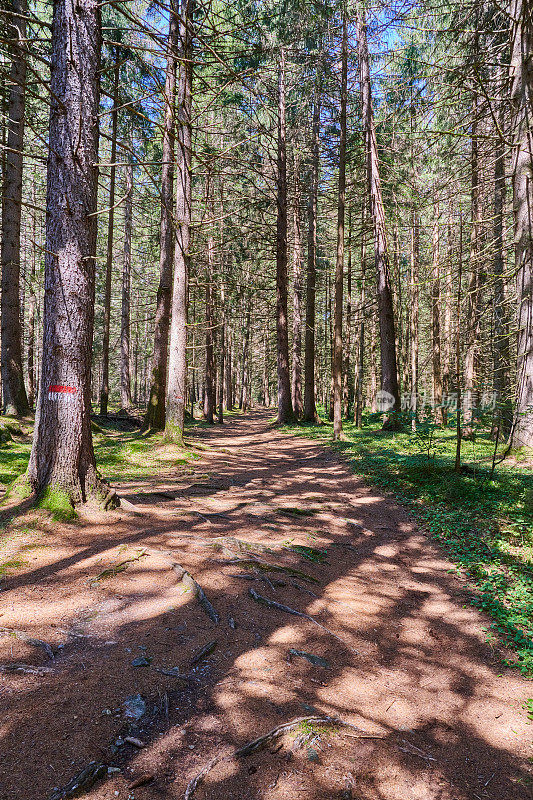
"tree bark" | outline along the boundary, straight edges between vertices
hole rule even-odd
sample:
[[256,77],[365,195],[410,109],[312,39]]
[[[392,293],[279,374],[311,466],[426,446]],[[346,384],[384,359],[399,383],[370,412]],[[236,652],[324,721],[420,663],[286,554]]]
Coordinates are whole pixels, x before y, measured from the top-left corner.
[[440,249],[439,208],[436,202],[434,210],[433,237],[433,259],[431,293],[432,321],[432,381],[434,412],[434,419],[437,424],[441,424],[445,421],[442,406],[443,393],[442,382],[441,341],[440,308],[441,303],[440,280]]
[[512,442],[514,447],[533,447],[533,197],[533,20],[530,3],[525,0],[511,0],[511,73],[512,135],[515,143],[513,158],[513,201],[515,250],[515,262],[517,270],[518,318],[518,345],[516,409]]
[[294,419],[291,394],[288,339],[287,264],[287,186],[286,163],[286,112],[285,89],[285,51],[281,46],[278,67],[278,130],[277,153],[277,226],[276,249],[276,287],[277,301],[276,310],[277,332],[278,401],[278,424],[292,423]]
[[105,417],[108,411],[109,389],[109,350],[111,315],[111,300],[114,230],[114,217],[117,147],[118,107],[119,103],[120,61],[119,48],[115,46],[114,51],[114,80],[111,139],[111,155],[109,202],[107,245],[104,300],[103,336],[102,341],[102,379],[100,395],[100,414]]
[[[362,103],[363,126],[365,134],[367,172],[374,236],[381,353],[381,391],[389,394],[390,412],[398,412],[400,408],[396,352],[394,315],[386,237],[385,218],[380,176],[375,126],[373,113],[366,27],[366,21],[362,10],[356,17]],[[388,426],[393,423],[387,414],[383,425]]]
[[[494,178],[493,268],[494,301],[494,381],[495,403],[493,422],[493,435],[507,439],[511,433],[513,417],[509,376],[510,357],[509,336],[509,322],[506,305],[504,278],[505,265],[504,250],[504,220],[506,200],[505,159],[505,143],[499,135],[495,144]],[[505,104],[500,100],[499,123],[502,132],[505,128]]]
[[178,99],[179,115],[176,161],[177,166],[176,179],[176,235],[174,261],[174,269],[167,395],[167,409],[165,431],[168,438],[181,444],[183,439],[186,399],[186,375],[187,311],[187,286],[189,258],[192,192],[191,187],[191,159],[192,137],[191,123],[192,101],[192,26],[193,0],[182,0],[180,12],[180,44],[181,56]]
[[470,438],[474,432],[474,419],[477,402],[477,373],[480,332],[481,310],[481,267],[480,263],[481,253],[481,214],[480,177],[478,143],[478,129],[479,99],[475,93],[473,103],[473,115],[471,145],[471,209],[472,221],[470,251],[470,277],[468,289],[466,321],[466,329],[467,347],[465,359],[465,382],[463,404],[463,438]]
[[40,495],[46,489],[63,491],[76,503],[102,490],[93,450],[90,419],[91,357],[93,333],[98,171],[98,143],[99,77],[101,38],[100,8],[96,0],[78,0],[76,7],[65,0],[57,0],[54,6],[52,31],[50,121],[47,184],[47,206],[42,369],[34,438],[27,475],[31,488]]
[[20,317],[20,274],[23,159],[25,115],[26,55],[26,28],[27,0],[11,0],[12,15],[8,16],[9,44],[12,58],[9,79],[9,87],[7,107],[7,150],[4,155],[2,199],[1,278],[1,360],[3,413],[19,415],[28,414],[29,406],[25,388],[22,361],[22,329]]
[[412,431],[416,430],[417,415],[418,411],[417,406],[418,397],[419,325],[419,236],[418,213],[414,205],[412,209],[411,232],[411,258],[410,281],[410,313],[411,377],[410,386],[411,390],[410,409],[412,416]]
[[132,402],[131,391],[130,341],[131,313],[131,269],[132,247],[132,214],[133,192],[133,166],[130,161],[125,168],[124,234],[122,285],[120,347],[121,351],[120,370],[120,383],[121,409],[129,410]]
[[173,211],[174,175],[175,123],[175,105],[177,62],[180,41],[179,32],[178,0],[171,0],[170,11],[164,100],[165,104],[163,125],[160,234],[159,279],[156,309],[154,335],[154,346],[150,394],[144,423],[146,427],[162,431],[165,427],[166,393],[170,316],[174,252]]
[[[204,420],[213,425],[216,402],[215,383],[215,375],[216,371],[214,353],[214,310],[213,291],[214,269],[214,241],[212,229],[212,222],[210,222],[210,227],[207,238],[207,268],[205,292],[205,375]],[[208,175],[206,188],[207,212],[211,220],[214,216],[214,205],[212,195],[211,175]]]
[[337,246],[335,280],[334,327],[334,347],[332,364],[333,370],[333,440],[339,439],[342,434],[342,374],[343,352],[343,297],[344,275],[344,243],[345,209],[346,165],[346,123],[347,101],[347,60],[348,44],[346,12],[343,8],[343,20],[341,74],[340,109],[339,173],[338,180]]
[[354,385],[355,407],[354,421],[358,429],[362,427],[363,396],[364,374],[365,329],[366,278],[366,206],[363,201],[362,210],[361,243],[361,284],[359,318],[359,323],[358,346]]
[[293,260],[293,340],[292,377],[292,396],[293,408],[296,418],[301,418],[303,411],[302,386],[302,361],[301,357],[302,341],[302,293],[303,259],[300,216],[301,195],[300,188],[300,164],[299,159],[295,154],[294,159],[294,195],[293,218],[294,239]]
[[318,187],[320,161],[319,156],[320,114],[320,88],[318,74],[316,92],[313,109],[311,170],[310,189],[308,208],[308,251],[306,285],[306,311],[304,365],[304,397],[303,420],[312,423],[317,422],[318,418],[316,410],[315,393],[315,328],[316,306],[316,261],[317,239]]

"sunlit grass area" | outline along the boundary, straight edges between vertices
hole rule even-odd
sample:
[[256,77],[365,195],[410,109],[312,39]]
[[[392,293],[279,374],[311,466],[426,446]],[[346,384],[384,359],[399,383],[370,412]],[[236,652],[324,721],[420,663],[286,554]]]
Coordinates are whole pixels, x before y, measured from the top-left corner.
[[325,420],[321,426],[303,426],[299,429],[308,436],[328,444],[344,454],[353,470],[377,487],[390,493],[409,510],[440,543],[474,590],[472,602],[487,611],[494,621],[487,635],[489,640],[497,634],[517,654],[513,662],[525,674],[533,675],[533,470],[526,456],[515,455],[496,466],[491,478],[494,442],[487,433],[478,433],[474,441],[462,441],[462,472],[454,472],[456,433],[451,427],[441,429],[431,425],[421,425],[415,435],[407,424],[400,432],[381,431],[381,420],[378,415],[368,415],[361,430],[349,423],[344,424],[345,441],[332,442],[332,424]]

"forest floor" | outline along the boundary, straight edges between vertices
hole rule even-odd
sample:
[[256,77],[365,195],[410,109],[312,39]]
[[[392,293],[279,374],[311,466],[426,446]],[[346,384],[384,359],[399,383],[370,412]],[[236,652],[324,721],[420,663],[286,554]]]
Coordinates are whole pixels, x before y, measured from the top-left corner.
[[[208,800],[287,800],[304,796],[310,800],[520,800],[533,796],[531,686],[518,672],[502,666],[502,652],[488,633],[489,618],[473,606],[466,584],[442,551],[400,504],[353,474],[343,456],[308,439],[272,427],[265,411],[195,431],[196,446],[185,455],[161,449],[153,474],[136,477],[134,468],[112,482],[128,505],[110,513],[84,510],[76,521],[62,522],[13,501],[4,509],[5,527],[0,533],[3,576],[0,585],[0,800],[45,800],[93,761],[105,763],[107,774],[87,790],[89,800],[151,800],[183,798],[189,781],[219,757],[191,797]],[[237,749],[278,726],[300,717],[309,717],[250,755]],[[204,590],[210,604],[200,603],[184,568]],[[323,715],[343,719],[347,727],[312,720]],[[283,605],[286,610],[258,603],[258,596]]]

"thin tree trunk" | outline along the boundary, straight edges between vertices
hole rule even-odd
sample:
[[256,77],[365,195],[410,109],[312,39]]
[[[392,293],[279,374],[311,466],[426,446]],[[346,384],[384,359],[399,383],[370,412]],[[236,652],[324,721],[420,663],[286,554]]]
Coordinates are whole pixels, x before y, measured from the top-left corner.
[[[216,372],[214,353],[214,306],[213,291],[214,269],[214,241],[211,221],[207,238],[207,268],[205,294],[205,375],[204,420],[213,425],[216,402],[215,382]],[[214,217],[214,205],[212,195],[212,185],[211,176],[207,175],[206,195],[208,215],[212,221]]]
[[412,414],[412,430],[416,431],[418,391],[418,362],[419,356],[418,352],[419,340],[419,276],[418,271],[419,249],[419,237],[418,214],[417,209],[413,206],[412,211],[411,234],[411,258],[410,281],[410,293],[411,297],[410,307],[411,373],[410,387],[411,391],[410,410]]
[[471,205],[472,223],[470,253],[470,278],[468,290],[466,324],[467,349],[465,359],[465,387],[463,403],[463,438],[470,438],[474,432],[474,416],[477,403],[477,367],[480,331],[481,279],[480,275],[481,225],[481,207],[479,161],[478,146],[478,123],[479,101],[476,93],[474,97],[471,145]]
[[192,30],[193,0],[182,0],[180,15],[180,51],[183,59],[180,64],[178,103],[180,114],[178,128],[176,162],[177,166],[176,179],[176,232],[171,322],[170,331],[169,366],[167,392],[167,407],[165,431],[168,438],[179,443],[183,441],[186,400],[186,375],[187,311],[187,286],[189,257],[192,195],[191,186],[191,159],[192,137],[191,123],[192,101]]
[[294,159],[294,197],[293,218],[294,238],[293,261],[293,344],[292,375],[292,399],[295,416],[301,418],[303,411],[302,386],[302,293],[303,259],[300,216],[301,195],[300,188],[300,166],[299,159],[295,154]]
[[346,420],[350,420],[354,388],[351,367],[352,331],[352,233],[352,224],[351,207],[350,205],[348,220],[348,240],[347,247],[348,251],[347,264],[347,286],[346,309],[346,329],[344,345],[343,386],[343,414]]
[[164,100],[165,104],[163,127],[162,157],[161,199],[159,282],[157,297],[154,334],[154,346],[150,394],[145,420],[145,427],[160,430],[165,428],[166,392],[170,317],[174,252],[173,213],[175,128],[175,106],[177,59],[179,48],[179,33],[178,0],[170,0],[170,11]]
[[454,468],[455,472],[459,473],[461,469],[462,424],[462,415],[461,362],[461,346],[462,324],[461,313],[462,287],[463,243],[463,222],[462,213],[459,211],[459,243],[458,266],[458,281],[457,298],[456,321],[455,362],[457,390],[456,444],[455,463]]
[[516,412],[512,442],[514,447],[533,447],[533,198],[533,70],[531,56],[533,52],[533,17],[530,3],[525,0],[511,0],[511,66],[512,134],[515,142],[513,164],[513,202],[518,305],[518,347]]
[[439,206],[435,202],[433,233],[433,260],[431,292],[432,316],[432,389],[434,408],[434,418],[437,425],[445,422],[442,405],[443,396],[442,379],[440,313],[441,296],[440,287],[440,251]]
[[294,419],[291,395],[288,338],[287,281],[287,196],[286,149],[285,60],[285,52],[283,46],[280,51],[278,70],[278,131],[277,154],[277,226],[276,249],[276,286],[277,302],[276,306],[277,338],[278,392],[278,424],[292,423]]
[[[493,435],[508,439],[512,426],[512,415],[511,392],[509,378],[510,352],[509,343],[509,323],[506,308],[504,279],[503,278],[505,266],[504,251],[504,217],[506,200],[505,157],[504,141],[498,136],[495,145],[494,180],[493,278],[494,290],[494,376],[495,408],[493,422]],[[502,132],[505,125],[505,106],[501,99],[499,121]],[[502,69],[500,80],[504,77]]]
[[[383,399],[390,412],[400,411],[400,403],[398,382],[393,301],[390,282],[390,274],[386,239],[385,218],[378,159],[377,144],[372,102],[367,39],[364,11],[356,15],[359,61],[361,77],[362,112],[366,151],[368,183],[374,232],[375,259],[376,265],[381,355],[381,391],[385,393]],[[384,427],[394,424],[389,416],[385,416]]]
[[317,85],[313,109],[311,170],[310,189],[308,208],[308,251],[306,285],[306,312],[305,335],[304,372],[304,397],[303,420],[309,422],[317,422],[318,418],[316,410],[315,393],[315,328],[316,306],[316,262],[317,240],[318,186],[319,174],[320,94],[319,80],[317,75]]
[[21,223],[26,73],[26,28],[27,0],[11,0],[12,15],[8,16],[9,46],[12,58],[9,79],[9,89],[7,107],[7,150],[4,156],[3,168],[1,254],[1,339],[2,393],[4,413],[19,415],[28,414],[29,406],[24,383],[22,359],[22,329],[20,317],[20,289]]
[[31,488],[40,495],[45,489],[65,491],[74,503],[102,490],[97,473],[91,435],[91,357],[93,333],[98,172],[98,129],[101,32],[100,9],[96,0],[78,0],[77,7],[63,0],[58,0],[54,5],[52,32],[50,117],[47,189],[44,326],[41,381],[34,438],[27,475]]
[[125,168],[124,236],[121,309],[121,321],[120,344],[121,349],[120,372],[121,409],[128,410],[131,406],[131,371],[130,356],[131,280],[132,234],[133,173],[133,166],[130,161]]
[[[28,306],[28,331],[27,358],[28,380],[28,401],[30,408],[33,408],[35,403],[36,382],[35,367],[35,343],[37,302],[36,293],[36,264],[37,242],[37,212],[34,208],[32,218],[32,246]],[[36,200],[35,181],[32,186],[32,199],[34,206]]]
[[343,353],[343,298],[344,276],[344,243],[345,209],[346,165],[346,123],[347,101],[347,61],[348,45],[346,11],[343,7],[342,61],[341,68],[340,118],[339,164],[338,189],[337,242],[335,281],[334,330],[334,347],[332,363],[333,381],[333,436],[335,440],[340,438],[342,434],[342,375]]
[[120,72],[120,59],[119,48],[115,46],[114,51],[114,80],[111,139],[109,205],[106,263],[104,301],[103,335],[102,344],[102,380],[100,394],[100,414],[106,416],[108,411],[109,391],[109,352],[111,313],[111,300],[114,230],[114,217],[116,170],[118,113]]
[[364,376],[365,321],[366,279],[366,206],[363,201],[362,210],[361,247],[361,287],[360,300],[359,325],[358,348],[354,390],[355,396],[355,412],[354,419],[355,423],[358,428],[362,427],[363,396]]

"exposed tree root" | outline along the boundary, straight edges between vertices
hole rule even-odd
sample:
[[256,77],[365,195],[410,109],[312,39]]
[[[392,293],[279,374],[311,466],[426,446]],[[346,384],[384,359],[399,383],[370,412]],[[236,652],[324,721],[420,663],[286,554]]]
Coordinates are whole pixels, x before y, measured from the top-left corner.
[[201,607],[214,624],[218,625],[220,621],[220,616],[213,606],[207,598],[202,588],[186,570],[178,564],[174,562],[172,568],[185,588],[193,592]]
[[374,734],[366,732],[349,723],[335,717],[325,716],[308,716],[296,718],[286,723],[281,724],[262,736],[249,742],[229,755],[221,755],[214,758],[189,782],[184,795],[184,800],[192,800],[197,789],[211,770],[220,763],[235,758],[244,758],[268,746],[276,741],[282,736],[303,725],[323,725],[342,728],[349,728],[355,732],[359,738],[382,738],[380,734]]
[[350,652],[357,654],[357,652],[348,646],[339,636],[306,613],[291,608],[275,601],[269,599],[259,594],[253,589],[253,588],[249,588],[249,595],[257,602],[269,608],[304,618],[316,625],[326,632],[338,641]]

